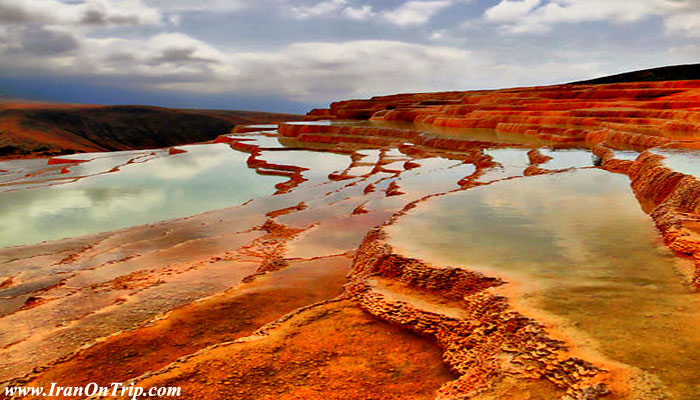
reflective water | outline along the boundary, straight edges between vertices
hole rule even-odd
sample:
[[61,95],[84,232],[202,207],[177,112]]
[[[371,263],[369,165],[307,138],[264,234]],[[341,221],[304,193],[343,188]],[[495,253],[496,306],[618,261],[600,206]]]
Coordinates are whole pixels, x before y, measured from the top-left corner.
[[[69,172],[54,177],[73,177],[74,179],[50,182],[49,186],[0,193],[0,247],[34,243],[41,241],[72,237],[201,213],[206,211],[240,204],[254,197],[274,192],[274,185],[286,178],[259,175],[245,165],[248,154],[236,151],[224,144],[181,146],[187,152],[163,157],[151,157],[145,162],[126,163],[133,153],[111,157],[101,154],[88,162],[70,165]],[[90,155],[82,154],[79,159],[90,159]],[[108,172],[118,166],[118,171]]]
[[696,149],[652,149],[653,153],[661,155],[665,157],[663,163],[670,168],[675,171],[694,176],[700,178],[700,155]]
[[[301,143],[289,138],[235,134],[245,142],[263,147],[256,159],[270,163],[302,167],[303,182],[293,191],[271,197],[275,184],[287,178],[257,174],[245,165],[250,154],[235,151],[225,144],[184,146],[185,153],[171,155],[167,150],[79,155],[62,158],[87,161],[82,163],[46,165],[46,159],[0,163],[0,247],[80,235],[189,215],[255,200],[238,210],[227,209],[217,220],[217,228],[198,227],[216,232],[231,224],[228,233],[210,242],[204,235],[193,241],[188,229],[147,242],[151,251],[167,242],[189,241],[169,252],[160,250],[137,260],[110,264],[119,252],[75,263],[75,268],[90,267],[89,271],[67,280],[69,287],[86,287],[160,263],[220,253],[253,240],[254,235],[236,233],[264,223],[266,213],[298,206],[300,210],[279,216],[276,222],[306,230],[288,243],[286,256],[311,258],[348,252],[356,248],[368,230],[383,223],[412,200],[460,189],[467,178],[487,185],[449,194],[421,203],[389,229],[393,244],[403,254],[446,265],[465,265],[522,284],[529,304],[565,320],[568,327],[593,338],[605,355],[660,377],[677,399],[698,398],[700,393],[694,379],[700,359],[698,301],[675,272],[677,261],[661,243],[649,217],[641,212],[625,177],[593,168],[531,178],[522,176],[529,165],[528,146],[482,149],[497,165],[475,167],[477,157],[443,151],[410,156],[397,149],[367,149],[341,154],[316,149],[332,150],[336,145]],[[203,270],[154,290],[149,296],[165,302],[174,294],[199,289],[192,282],[210,283],[209,276],[221,278],[212,282],[222,286],[232,273],[226,265],[215,275]],[[539,152],[553,158],[538,167],[554,170],[593,166],[594,159],[586,149],[543,149]],[[495,132],[486,130],[450,130],[442,133],[468,139],[506,141]],[[49,288],[55,281],[39,281],[43,272],[22,272],[28,284]],[[54,311],[47,306],[40,318],[27,319],[21,314],[16,318],[40,325]],[[86,301],[75,296],[65,309],[81,311]],[[118,294],[108,293],[98,300],[111,305]],[[134,239],[136,249],[144,241]],[[143,303],[155,302],[145,295]]]
[[[533,136],[517,133],[501,132],[494,129],[476,128],[443,127],[430,124],[394,121],[368,120],[322,120],[320,121],[297,121],[285,123],[291,125],[344,126],[371,127],[401,129],[421,131],[432,135],[465,140],[470,140],[482,142],[515,144],[530,147],[534,147],[551,143]],[[569,144],[559,146],[568,148],[577,147],[584,147],[581,145]]]
[[275,130],[278,128],[278,124],[256,124],[252,125],[246,125],[245,127],[249,129],[258,129],[262,131],[265,130]]
[[589,150],[575,149],[540,149],[540,153],[553,159],[539,165],[540,168],[555,170],[576,167],[589,167],[594,165],[594,157]]
[[464,265],[523,284],[528,304],[565,319],[572,328],[594,338],[604,355],[660,377],[675,399],[700,398],[697,373],[700,362],[700,317],[697,313],[700,301],[678,274],[678,261],[663,245],[649,217],[642,212],[632,194],[626,177],[593,169],[525,178],[501,182],[439,197],[420,205],[387,229],[393,245],[404,255],[424,259],[439,265]]
[[364,120],[320,120],[316,121],[293,121],[285,122],[285,124],[292,125],[304,125],[327,126],[370,126],[371,122]]
[[640,154],[639,152],[631,150],[614,150],[614,158],[616,159],[633,161],[637,159]]
[[351,161],[349,155],[338,154],[327,152],[318,152],[302,150],[295,150],[293,151],[261,151],[259,158],[269,163],[284,165],[295,166],[308,169],[301,173],[306,178],[322,178],[325,180],[329,174],[347,167]]
[[[429,133],[438,136],[467,140],[496,143],[506,143],[522,145],[531,147],[549,143],[533,136],[516,133],[500,132],[494,129],[474,128],[441,127],[429,124],[402,122],[380,121],[369,121],[370,126],[389,128],[417,130]],[[574,147],[574,145],[567,145],[564,147]]]

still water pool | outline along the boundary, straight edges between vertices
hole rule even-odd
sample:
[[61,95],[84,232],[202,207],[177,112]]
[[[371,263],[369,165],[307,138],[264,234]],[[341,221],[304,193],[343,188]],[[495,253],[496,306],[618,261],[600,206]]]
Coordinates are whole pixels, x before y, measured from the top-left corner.
[[640,369],[648,376],[658,377],[674,399],[700,399],[697,374],[700,369],[700,316],[696,313],[700,306],[698,294],[691,291],[679,274],[680,263],[663,244],[650,218],[642,212],[631,191],[627,177],[595,169],[584,169],[564,173],[505,181],[431,199],[415,208],[387,229],[391,243],[401,254],[426,260],[437,265],[461,265],[495,276],[501,276],[524,287],[525,303],[566,321],[567,327],[593,339],[594,345],[607,357]]
[[[186,152],[172,155],[143,152],[83,154],[72,158],[90,161],[68,167],[69,171],[63,174],[52,171],[44,178],[40,175],[30,178],[30,183],[5,186],[0,194],[0,247],[36,243],[41,241],[73,237],[191,215],[211,210],[237,205],[255,197],[273,193],[275,184],[286,179],[273,176],[257,174],[245,165],[248,154],[235,151],[225,144],[204,144],[178,147]],[[4,167],[0,162],[0,170],[15,171],[19,165],[15,162]],[[42,165],[29,165],[28,169],[46,168],[46,160],[30,160],[35,163],[39,161]]]

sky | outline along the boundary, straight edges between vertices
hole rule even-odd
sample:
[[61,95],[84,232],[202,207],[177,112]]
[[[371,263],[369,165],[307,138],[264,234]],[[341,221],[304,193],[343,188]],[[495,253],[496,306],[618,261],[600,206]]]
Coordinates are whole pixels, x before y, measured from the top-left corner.
[[553,84],[666,65],[700,62],[700,0],[691,0],[197,0],[0,0],[0,95],[65,102],[108,104],[148,104],[177,107],[237,109],[303,113],[314,107],[325,107],[332,101],[396,93],[478,89]]

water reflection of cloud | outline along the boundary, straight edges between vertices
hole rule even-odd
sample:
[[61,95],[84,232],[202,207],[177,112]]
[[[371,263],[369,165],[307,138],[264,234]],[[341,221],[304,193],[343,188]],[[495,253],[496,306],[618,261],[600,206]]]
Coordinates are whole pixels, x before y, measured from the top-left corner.
[[145,173],[149,176],[161,179],[171,179],[175,180],[191,178],[205,173],[228,161],[221,158],[224,157],[230,157],[239,161],[245,161],[246,156],[233,150],[228,146],[224,144],[217,144],[204,147],[200,146],[188,146],[182,147],[188,152],[174,155],[154,161],[149,164],[149,170]]
[[[301,150],[290,152],[263,151],[258,158],[274,164],[291,165],[303,167],[309,169],[301,174],[306,177],[316,176],[319,177],[324,177],[331,173],[342,170],[348,166],[351,161],[349,156],[345,155],[326,152],[318,152]],[[360,161],[365,162],[365,158]]]
[[[472,189],[432,200],[400,220],[398,226],[390,228],[392,235],[403,247],[417,253],[409,255],[429,258],[436,257],[434,261],[443,264],[490,265],[495,267],[518,268],[561,276],[569,274],[571,266],[598,264],[597,269],[577,269],[575,277],[588,273],[604,275],[610,273],[606,269],[619,256],[620,246],[635,254],[627,257],[638,260],[654,252],[649,240],[654,231],[651,222],[641,211],[629,188],[627,178],[596,170],[580,170],[575,172],[547,176],[529,177]],[[401,232],[424,231],[419,242]]]
[[99,223],[106,230],[115,229],[122,226],[124,221],[114,217],[120,215],[125,215],[128,222],[131,218],[127,215],[146,214],[161,207],[165,193],[161,191],[132,189],[125,191],[103,188],[92,189],[58,190],[42,190],[42,196],[26,196],[21,192],[12,192],[14,198],[3,198],[3,205],[13,204],[3,210],[1,235],[4,239],[19,242],[29,242],[41,240],[47,232],[60,230],[64,238],[85,233],[85,227]]
[[611,175],[605,172],[594,170],[582,171],[556,175],[526,178],[508,185],[501,190],[495,184],[492,190],[486,190],[481,202],[488,207],[499,210],[506,215],[517,215],[528,218],[527,229],[548,232],[545,236],[552,244],[552,251],[557,247],[561,253],[551,255],[575,262],[589,262],[600,249],[596,247],[598,243],[590,238],[608,231],[640,222],[640,210],[630,191],[625,177]]
[[[258,175],[245,164],[247,154],[235,151],[226,145],[185,146],[188,152],[140,163],[129,164],[114,172],[92,176],[64,184],[0,193],[0,247],[83,235],[167,219],[187,216],[214,209],[236,205],[259,195],[273,193],[275,184],[281,181],[279,177]],[[81,165],[85,172],[101,171],[127,161],[121,155],[117,157],[103,157],[88,168],[88,163]]]

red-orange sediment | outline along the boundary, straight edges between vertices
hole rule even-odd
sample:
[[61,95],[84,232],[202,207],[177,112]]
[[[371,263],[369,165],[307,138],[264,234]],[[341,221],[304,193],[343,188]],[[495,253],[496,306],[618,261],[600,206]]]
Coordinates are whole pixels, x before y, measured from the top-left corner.
[[[95,319],[107,335],[85,339],[81,346],[51,358],[41,358],[27,375],[4,372],[16,384],[43,386],[59,380],[64,386],[129,380],[140,386],[181,385],[186,398],[229,399],[552,399],[632,399],[625,369],[582,351],[552,324],[538,321],[506,297],[507,282],[459,267],[438,268],[426,260],[409,259],[388,245],[383,228],[424,199],[502,179],[559,172],[543,165],[552,159],[538,148],[586,147],[597,157],[595,166],[630,176],[633,192],[656,223],[669,247],[700,264],[700,184],[696,177],[672,170],[650,149],[659,146],[697,148],[700,122],[700,80],[599,85],[566,85],[486,91],[404,94],[332,103],[329,109],[308,112],[307,121],[359,119],[377,122],[359,126],[343,124],[279,124],[278,140],[302,149],[327,151],[347,155],[347,163],[318,179],[303,167],[270,161],[254,137],[275,135],[263,127],[239,127],[213,141],[249,154],[247,165],[258,173],[288,177],[272,197],[242,206],[240,211],[220,211],[94,237],[86,241],[70,240],[3,253],[9,267],[47,263],[91,283],[85,288],[68,284],[73,275],[20,296],[8,309],[8,316],[43,315],[57,325],[44,331],[25,327],[8,349],[44,335],[62,345],[60,318],[42,313],[79,292],[88,301],[109,303],[84,317]],[[157,290],[175,276],[228,265],[246,272],[228,287],[211,296],[165,307],[141,323],[110,331],[98,313],[117,311],[149,289]],[[431,192],[429,178],[411,186],[410,174],[423,172],[424,160],[448,161],[465,175],[452,176],[449,188]],[[516,148],[528,157],[510,172],[485,150],[501,147]],[[495,140],[475,140],[459,134],[441,135],[428,128],[491,129]],[[9,273],[0,280],[0,290],[22,285],[23,273]],[[327,254],[309,257],[303,252],[305,245],[320,253],[327,235],[333,244]],[[619,149],[642,152],[634,161],[615,158]],[[72,316],[70,323],[81,324],[83,316]]]
[[184,153],[187,151],[185,150],[173,147],[172,147],[168,150],[168,154],[170,155],[174,155]]
[[[528,381],[546,379],[573,398],[595,399],[607,395],[608,389],[604,383],[605,372],[592,364],[569,355],[565,344],[549,337],[541,325],[509,308],[506,298],[489,293],[489,289],[502,285],[504,282],[459,268],[436,268],[419,260],[407,258],[395,253],[385,241],[385,234],[380,228],[369,233],[358,250],[347,291],[363,309],[384,320],[434,338],[444,351],[443,359],[460,378],[443,386],[438,393],[437,399],[469,398],[488,391],[506,378],[521,380],[521,385],[526,386]],[[376,287],[376,279],[386,279],[393,290],[406,294],[402,301],[393,300]],[[432,302],[434,309],[425,308],[425,302]],[[550,394],[555,399],[557,393],[554,389]],[[417,300],[413,304],[409,302],[411,297]],[[437,311],[442,308],[446,310],[441,313]]]
[[56,158],[52,157],[47,161],[47,165],[51,165],[72,164],[77,164],[86,162],[89,160],[68,159]]
[[[662,165],[662,156],[644,154],[635,161],[615,159],[613,149],[629,149],[643,151],[656,147],[696,147],[700,132],[700,81],[671,81],[667,82],[644,82],[597,85],[564,85],[484,91],[402,94],[336,102],[327,110],[315,110],[308,115],[307,120],[358,118],[381,122],[417,123],[415,129],[354,128],[322,125],[305,126],[281,124],[282,134],[312,141],[319,139],[304,135],[308,131],[327,134],[322,140],[329,142],[355,141],[363,133],[386,137],[399,137],[421,146],[462,151],[474,147],[475,141],[427,136],[419,131],[421,125],[456,128],[486,128],[501,132],[531,137],[556,145],[586,145],[600,158],[602,167],[610,171],[629,174],[635,193],[654,220],[671,248],[699,260],[700,237],[694,224],[700,220],[700,183],[696,177],[682,174]],[[526,176],[550,172],[537,166],[542,160],[537,156],[525,171]],[[695,283],[700,286],[700,261],[698,261]]]

